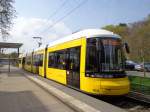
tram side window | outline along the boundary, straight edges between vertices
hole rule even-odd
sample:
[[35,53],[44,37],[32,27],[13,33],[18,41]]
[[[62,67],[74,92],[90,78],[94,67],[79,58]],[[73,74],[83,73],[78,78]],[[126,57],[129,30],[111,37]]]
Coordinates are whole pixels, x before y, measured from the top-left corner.
[[38,60],[39,64],[37,65],[42,66],[43,66],[43,54],[39,54],[39,62]]
[[62,51],[56,51],[55,54],[55,67],[59,69],[65,69],[66,63],[66,58],[65,60],[66,55],[65,50],[60,50]]
[[69,57],[69,69],[75,71],[80,71],[80,47],[74,47],[76,48],[72,48],[68,49],[69,55],[68,59]]
[[97,72],[98,72],[98,61],[99,61],[97,57],[98,57],[96,45],[96,39],[92,39],[94,38],[90,39],[91,38],[88,39],[87,40],[87,46],[86,61],[86,71],[89,72],[94,72],[92,71]]
[[49,67],[53,68],[64,69],[65,69],[66,65],[66,55],[65,50],[59,50],[61,51],[57,51],[55,52],[49,53],[49,65],[48,63]]
[[55,66],[55,53],[54,52],[50,52],[49,54],[49,58],[48,67],[51,68],[51,67],[54,68]]
[[49,58],[48,67],[51,68],[65,69],[69,69],[75,71],[80,71],[80,47],[75,47],[73,48],[67,49],[54,52],[50,52],[49,54]]
[[33,64],[34,66],[38,66],[38,55],[34,55],[33,58]]
[[33,65],[37,65],[35,63],[35,56],[37,55],[33,55]]

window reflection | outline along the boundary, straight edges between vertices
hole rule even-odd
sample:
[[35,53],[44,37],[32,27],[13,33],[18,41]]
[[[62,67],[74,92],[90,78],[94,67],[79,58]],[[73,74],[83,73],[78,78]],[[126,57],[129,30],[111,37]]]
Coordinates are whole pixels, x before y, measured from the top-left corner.
[[123,71],[124,63],[124,57],[121,44],[121,40],[120,39],[116,39],[107,37],[108,38],[88,38],[87,41],[87,47],[86,64],[86,71],[89,72],[105,72],[114,71],[116,72]]

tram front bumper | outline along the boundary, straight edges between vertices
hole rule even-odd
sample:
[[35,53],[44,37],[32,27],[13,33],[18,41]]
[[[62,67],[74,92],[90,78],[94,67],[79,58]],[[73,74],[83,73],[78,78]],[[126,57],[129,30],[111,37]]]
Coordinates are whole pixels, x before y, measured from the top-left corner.
[[113,79],[109,79],[105,80],[107,79],[102,79],[100,83],[101,88],[100,93],[102,95],[121,95],[128,94],[130,90],[130,84],[128,78],[127,77],[125,78],[121,78]]

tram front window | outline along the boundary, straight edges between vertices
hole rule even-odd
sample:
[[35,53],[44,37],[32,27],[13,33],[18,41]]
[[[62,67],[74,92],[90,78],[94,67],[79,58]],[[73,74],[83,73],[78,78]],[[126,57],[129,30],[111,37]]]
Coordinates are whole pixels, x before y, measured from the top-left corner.
[[99,37],[95,38],[88,38],[87,41],[87,46],[86,63],[86,73],[109,73],[113,72],[118,73],[124,72],[124,62],[125,62],[123,53],[122,49],[121,40],[119,39],[106,37],[104,38]]

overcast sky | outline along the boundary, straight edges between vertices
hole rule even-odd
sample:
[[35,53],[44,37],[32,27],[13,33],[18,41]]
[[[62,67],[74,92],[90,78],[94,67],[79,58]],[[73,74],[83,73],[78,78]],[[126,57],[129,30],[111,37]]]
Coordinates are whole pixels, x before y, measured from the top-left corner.
[[[32,37],[36,36],[40,36],[44,39],[42,39],[43,45],[45,45],[54,40],[58,38],[62,38],[64,36],[81,29],[92,28],[100,28],[106,25],[113,24],[137,22],[135,21],[143,20],[149,13],[150,15],[150,0],[86,0],[81,6],[68,16],[60,22],[53,27],[50,26],[53,24],[65,15],[79,4],[85,0],[15,0],[15,4],[14,5],[16,9],[17,13],[17,17],[14,21],[14,25],[10,33],[11,33],[11,38],[7,41],[12,42],[21,42],[24,44],[20,51],[24,52],[27,51],[31,51],[38,46],[36,41]],[[54,13],[57,11],[56,15]],[[63,7],[61,7],[62,5],[63,3]]]

